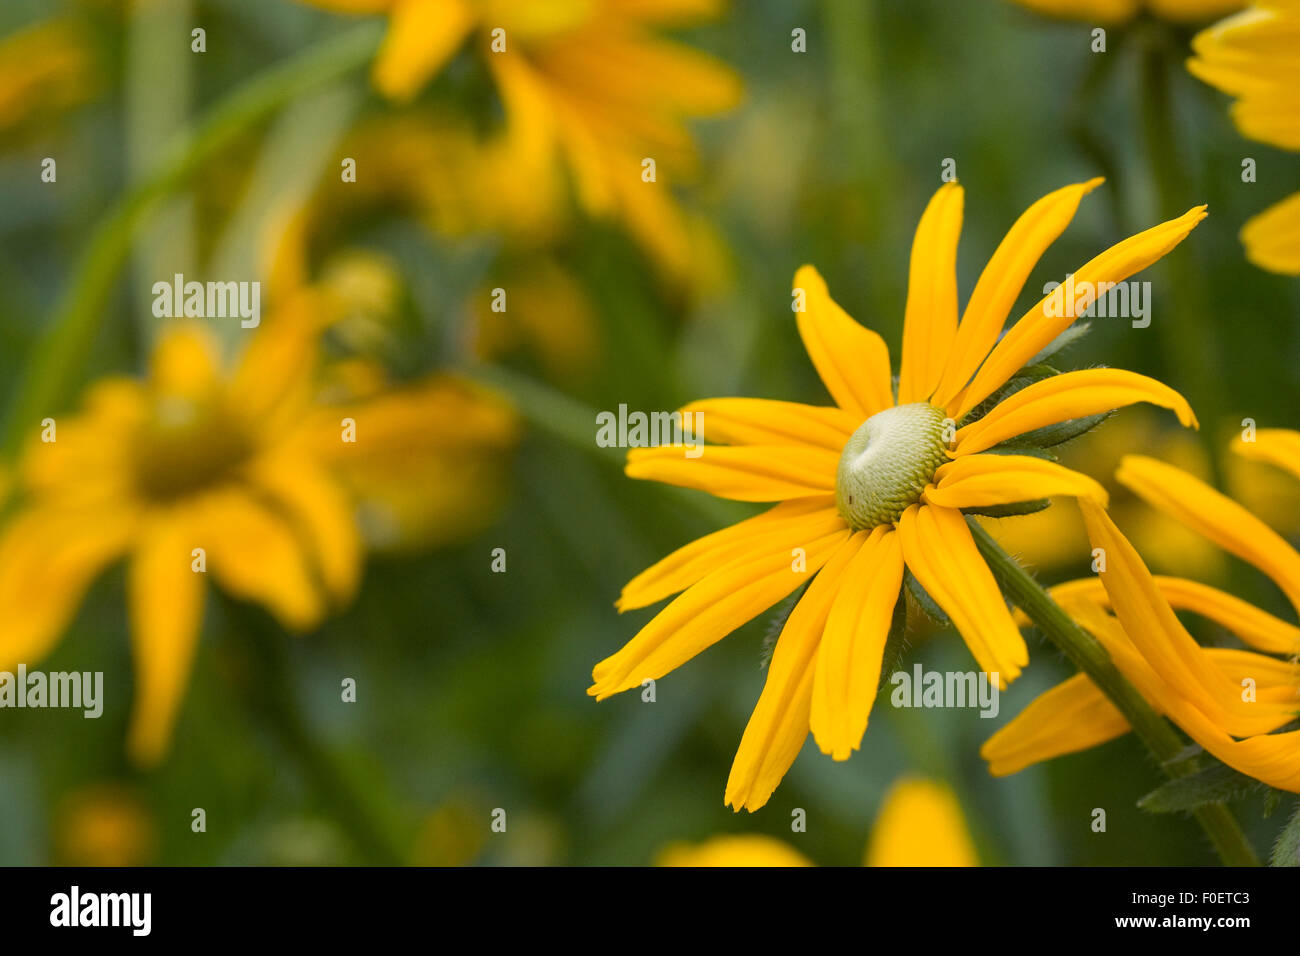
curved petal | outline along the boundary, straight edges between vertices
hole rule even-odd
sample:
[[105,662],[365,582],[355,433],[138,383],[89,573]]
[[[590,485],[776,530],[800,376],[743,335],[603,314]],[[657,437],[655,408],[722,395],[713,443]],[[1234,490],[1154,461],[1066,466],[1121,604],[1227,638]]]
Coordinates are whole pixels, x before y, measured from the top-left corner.
[[475,23],[475,13],[464,0],[399,0],[393,5],[388,32],[374,64],[372,75],[374,85],[384,95],[396,100],[411,99],[427,81],[433,78],[456,52]]
[[827,389],[838,405],[861,421],[894,404],[888,348],[879,335],[856,322],[830,297],[825,281],[814,267],[805,264],[794,276],[794,290],[803,289],[806,309],[796,315],[799,332],[807,352]]
[[1233,442],[1232,450],[1240,456],[1251,460],[1264,461],[1286,470],[1294,476],[1300,479],[1300,431],[1284,429],[1259,429],[1256,433],[1254,441],[1248,442],[1239,439]]
[[[1077,311],[1091,303],[1099,284],[1120,282],[1157,261],[1177,246],[1206,215],[1206,206],[1198,206],[1178,218],[1163,223],[1118,243],[1088,262],[1074,274],[1077,304],[1062,303],[1064,286],[1046,296],[1014,325],[994,348],[963,395],[954,417],[960,419],[1010,379],[1013,375],[1074,322]],[[1081,294],[1091,289],[1092,295]]]
[[980,419],[957,430],[955,454],[960,456],[984,451],[1010,439],[1035,429],[1108,411],[1137,402],[1146,402],[1174,410],[1183,426],[1198,427],[1195,416],[1187,402],[1179,393],[1153,378],[1120,369],[1100,368],[1068,372],[1036,382],[1010,395]]
[[693,458],[687,456],[688,449],[680,445],[663,445],[649,448],[634,448],[629,451],[625,472],[629,477],[647,479],[705,491],[718,497],[747,501],[775,501],[834,492],[839,455],[826,450],[800,446],[701,446],[694,449],[699,455]]
[[1240,238],[1245,248],[1247,259],[1262,269],[1286,275],[1300,275],[1300,193],[1296,193],[1273,205],[1248,220],[1241,229]]
[[1300,610],[1300,554],[1279,535],[1239,504],[1179,468],[1145,456],[1128,455],[1122,458],[1115,478],[1148,503],[1183,523],[1220,547],[1257,567],[1275,581],[1296,608]]
[[1070,223],[1083,197],[1104,181],[1100,177],[1059,189],[1040,199],[1027,209],[1012,226],[982,272],[963,313],[948,361],[932,400],[935,405],[946,408],[968,383],[996,342],[1008,315],[1030,274],[1042,255]]
[[798,571],[790,551],[764,554],[731,564],[708,575],[669,604],[618,652],[593,667],[593,683],[587,694],[603,699],[668,673],[790,594],[828,561],[840,543],[850,536],[848,529],[840,529],[803,543],[804,559]]
[[680,410],[683,414],[691,413],[701,416],[697,421],[697,434],[710,441],[736,445],[807,445],[840,454],[851,435],[862,423],[852,415],[839,407],[821,407],[789,402],[749,398],[719,398],[692,402]]
[[647,606],[690,587],[711,573],[759,553],[779,551],[788,554],[792,548],[844,525],[837,512],[833,494],[788,500],[756,516],[698,539],[672,553],[631,580],[623,589],[616,605],[620,612]]
[[991,572],[980,555],[965,521],[959,511],[928,505],[913,505],[902,514],[898,526],[905,562],[921,585],[951,619],[983,670],[997,677],[1001,688],[1018,676],[1022,667],[1028,663],[1028,650]]
[[726,786],[725,803],[735,809],[757,810],[765,804],[797,756],[808,735],[816,660],[826,622],[846,569],[868,535],[861,531],[849,536],[847,532],[790,615],[774,649],[763,690],[743,734]]
[[200,632],[205,590],[202,574],[191,569],[195,532],[184,514],[177,509],[153,516],[142,531],[128,568],[127,585],[135,675],[135,684],[127,746],[130,756],[138,765],[153,765],[164,756],[171,741],[174,724],[188,684]]
[[923,497],[929,504],[956,509],[1016,503],[1063,495],[1089,498],[1104,507],[1109,499],[1104,488],[1092,478],[1053,462],[1030,456],[985,454],[981,455],[966,455],[940,466],[935,475],[936,485],[926,488]]
[[903,404],[928,400],[938,384],[949,358],[957,331],[956,253],[962,223],[964,191],[954,180],[940,187],[932,197],[918,224],[911,251],[908,295],[905,313],[898,403]]
[[817,657],[809,724],[819,747],[836,760],[845,760],[859,748],[879,686],[884,649],[903,578],[903,559],[898,533],[882,526],[873,529],[843,573],[843,584],[831,607]]

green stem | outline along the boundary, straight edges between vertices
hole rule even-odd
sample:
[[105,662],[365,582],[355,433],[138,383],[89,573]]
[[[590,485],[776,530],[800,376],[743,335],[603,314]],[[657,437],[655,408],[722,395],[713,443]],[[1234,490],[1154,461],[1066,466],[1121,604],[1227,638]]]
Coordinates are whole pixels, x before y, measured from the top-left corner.
[[[1137,690],[1119,671],[1104,648],[1071,618],[1021,565],[1004,551],[984,528],[973,520],[968,520],[978,548],[1006,594],[1071,661],[1079,670],[1085,673],[1123,715],[1169,777],[1174,778],[1188,775],[1197,769],[1193,761],[1178,759],[1187,747],[1167,720],[1155,712]],[[1260,862],[1229,808],[1220,802],[1197,808],[1194,813],[1225,865],[1257,866]]]
[[124,194],[98,224],[50,323],[50,330],[34,348],[25,365],[26,373],[11,409],[0,444],[4,456],[12,456],[25,436],[42,418],[58,410],[67,399],[91,351],[112,289],[130,252],[136,230],[161,201],[183,186],[214,156],[289,101],[307,91],[358,68],[373,57],[380,40],[383,25],[372,21],[324,42],[272,68],[243,85],[209,111],[195,127],[180,137],[151,175]]

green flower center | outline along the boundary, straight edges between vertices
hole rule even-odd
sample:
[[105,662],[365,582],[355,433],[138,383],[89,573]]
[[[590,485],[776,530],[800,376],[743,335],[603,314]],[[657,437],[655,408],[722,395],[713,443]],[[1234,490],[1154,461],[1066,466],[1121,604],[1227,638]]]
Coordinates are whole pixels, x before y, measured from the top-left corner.
[[148,498],[165,501],[188,495],[221,481],[247,460],[254,450],[246,428],[237,416],[218,402],[200,402],[187,398],[169,397],[156,404],[148,420],[143,423],[136,437],[133,455],[137,488]]
[[837,470],[836,499],[839,512],[853,530],[860,530],[894,522],[908,506],[917,501],[937,468],[947,460],[944,438],[946,416],[942,410],[922,402],[892,407],[871,416],[853,434],[845,445]]

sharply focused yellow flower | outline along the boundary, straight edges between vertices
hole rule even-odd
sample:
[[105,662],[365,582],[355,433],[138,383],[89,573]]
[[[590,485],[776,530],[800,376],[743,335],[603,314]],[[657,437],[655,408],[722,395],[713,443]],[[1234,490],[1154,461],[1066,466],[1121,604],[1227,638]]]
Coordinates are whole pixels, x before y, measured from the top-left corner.
[[[875,819],[864,855],[864,865],[871,867],[974,867],[980,863],[957,798],[945,784],[924,778],[903,777],[890,788]],[[715,837],[698,844],[675,843],[663,850],[656,863],[661,866],[692,867],[801,867],[813,865],[805,856],[787,844],[766,835],[746,834]]]
[[[1065,583],[1052,589],[1053,597],[1106,647],[1117,666],[1157,710],[1170,718],[1201,746],[1230,766],[1275,787],[1300,792],[1300,732],[1272,733],[1300,715],[1300,628],[1211,586],[1179,578],[1152,575],[1136,551],[1107,515],[1084,501],[1082,505],[1092,545],[1104,550],[1106,565],[1098,577]],[[1197,479],[1168,464],[1141,456],[1127,457],[1118,478],[1153,505],[1186,523],[1218,546],[1264,571],[1300,610],[1300,553],[1243,507]],[[1040,696],[985,744],[982,752],[995,776],[1013,773],[1033,763],[1095,746],[1129,731],[1127,721],[1085,674],[1079,674]],[[1196,613],[1224,627],[1252,650],[1201,647],[1184,629],[1174,609]],[[1281,455],[1300,440],[1298,433],[1273,432]]]
[[[448,458],[479,442],[511,443],[515,426],[509,410],[468,398],[469,385],[436,378],[395,391],[344,392],[334,403],[318,394],[316,329],[278,314],[266,317],[229,374],[224,374],[214,337],[195,323],[174,323],[160,336],[146,381],[113,376],[89,389],[83,411],[48,424],[47,435],[33,436],[20,461],[21,502],[0,536],[0,604],[6,611],[0,638],[0,670],[36,661],[49,652],[72,619],[87,588],[103,569],[124,556],[136,676],[128,748],[136,762],[155,762],[165,753],[189,676],[201,625],[208,573],[227,594],[263,605],[289,631],[304,632],[352,597],[358,583],[364,546],[353,492],[378,477],[390,483],[437,445]],[[439,489],[421,484],[418,494],[438,496]]]
[[1177,23],[1200,23],[1240,9],[1249,0],[1014,0],[1020,5],[1046,15],[1101,24],[1125,23],[1143,13]]
[[[1232,117],[1243,136],[1286,149],[1300,152],[1300,0],[1262,0],[1248,9],[1199,33],[1193,40],[1194,57],[1188,60],[1188,69],[1199,78],[1236,98],[1232,108]],[[1300,275],[1300,192],[1248,220],[1240,233],[1249,260],[1264,269],[1290,275]]]
[[[744,501],[780,503],[770,510],[684,547],[629,582],[617,604],[621,610],[643,607],[684,591],[617,653],[595,665],[590,693],[600,699],[661,677],[803,585],[809,585],[783,626],[760,698],[741,742],[725,792],[728,805],[756,809],[766,802],[811,732],[822,751],[843,760],[860,745],[878,686],[884,645],[906,567],[957,627],[979,665],[1005,685],[1027,664],[1027,648],[971,535],[961,509],[993,508],[1064,494],[1105,501],[1105,492],[1093,479],[1018,449],[1015,440],[1036,430],[1143,401],[1173,409],[1186,426],[1196,421],[1185,399],[1163,384],[1132,372],[1099,368],[1011,381],[1075,321],[1060,289],[1042,299],[1000,338],[1007,316],[1040,255],[1069,224],[1082,198],[1099,180],[1063,187],[1035,203],[1018,219],[982,273],[958,323],[955,265],[964,191],[954,182],[943,185],[927,205],[913,243],[899,380],[893,385],[887,345],[833,302],[817,270],[805,265],[795,276],[797,323],[803,343],[836,405],[829,408],[751,398],[705,399],[681,410],[703,414],[705,436],[728,446],[708,445],[694,458],[680,445],[631,450],[626,473]],[[1174,249],[1206,214],[1202,206],[1111,247],[1075,272],[1080,307],[1090,302],[1097,282],[1120,282]]]
[[[512,0],[304,0],[324,7],[358,13],[388,13],[391,25],[372,74],[376,87],[397,101],[412,98],[466,43],[475,43],[495,81],[505,111],[505,129],[490,162],[508,177],[512,190],[547,195],[561,170],[569,171],[580,206],[592,217],[620,220],[669,275],[707,279],[701,258],[716,259],[708,227],[684,213],[672,197],[672,185],[695,174],[696,148],[684,121],[723,113],[739,103],[742,85],[734,71],[710,56],[657,34],[658,29],[716,17],[724,5],[714,0],[669,0],[650,4],[636,0],[561,0],[545,3],[525,3]],[[643,179],[645,159],[655,163],[654,181]]]

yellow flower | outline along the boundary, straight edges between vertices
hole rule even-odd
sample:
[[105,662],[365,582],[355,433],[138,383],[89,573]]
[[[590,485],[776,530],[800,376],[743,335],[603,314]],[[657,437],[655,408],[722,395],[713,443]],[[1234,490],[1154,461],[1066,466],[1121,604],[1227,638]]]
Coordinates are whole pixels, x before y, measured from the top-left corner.
[[109,867],[141,866],[151,862],[157,850],[158,838],[156,823],[136,792],[120,784],[104,782],[81,787],[61,800],[54,815],[53,840],[57,862],[63,865]]
[[[955,263],[964,192],[955,182],[941,186],[925,209],[913,243],[899,382],[894,393],[887,345],[877,334],[859,325],[831,299],[821,275],[806,265],[794,277],[800,336],[836,407],[746,398],[712,399],[687,405],[682,412],[702,413],[706,436],[729,446],[708,445],[693,459],[679,445],[631,450],[626,473],[740,500],[781,502],[769,511],[685,546],[628,583],[618,603],[620,610],[644,607],[684,590],[619,652],[596,665],[589,693],[601,699],[661,677],[803,585],[809,585],[786,622],[774,651],[763,691],[741,741],[726,789],[727,804],[753,810],[765,804],[811,731],[822,751],[843,760],[860,744],[879,682],[882,653],[906,566],[954,623],[982,669],[1010,682],[1027,662],[1027,648],[976,545],[961,511],[1067,494],[1105,501],[1105,491],[1092,479],[1030,454],[1014,454],[1013,439],[1039,428],[1144,401],[1175,410],[1184,425],[1196,420],[1179,393],[1149,378],[1122,370],[1092,369],[1052,375],[1012,392],[1002,387],[1074,322],[1058,291],[1045,297],[999,339],[1007,315],[1040,255],[1067,226],[1094,180],[1061,188],[1035,203],[1017,220],[983,272],[958,323]],[[1076,290],[1123,280],[1167,254],[1206,215],[1202,206],[1111,247],[1075,272]]]
[[865,857],[865,865],[875,867],[972,867],[980,864],[957,798],[949,788],[938,782],[919,778],[903,778],[892,786],[876,819]]
[[[871,832],[863,860],[865,867],[972,867],[980,864],[958,801],[950,789],[937,781],[907,776],[895,782],[886,795]],[[802,867],[815,865],[804,855],[780,840],[762,834],[716,836],[697,845],[678,843],[667,846],[656,861],[659,866],[692,867]]]
[[[1104,550],[1107,565],[1097,578],[1069,582],[1051,589],[1056,600],[1104,645],[1118,667],[1158,711],[1169,717],[1202,747],[1233,768],[1283,790],[1300,791],[1300,732],[1272,734],[1300,713],[1300,629],[1229,594],[1196,581],[1152,575],[1135,550],[1106,514],[1082,501],[1091,544]],[[1295,607],[1300,609],[1300,553],[1240,505],[1172,465],[1140,456],[1128,456],[1121,465],[1119,479],[1151,504],[1189,525],[1218,546],[1262,570],[1277,583]],[[1129,731],[1127,721],[1085,675],[1079,674],[1040,696],[985,744],[982,753],[995,775],[1006,775],[1042,760],[1092,747]],[[1218,623],[1253,650],[1202,647],[1185,631],[1174,610],[1187,610]],[[1300,440],[1296,433],[1274,433],[1282,444]]]
[[8,132],[39,117],[44,118],[66,111],[92,99],[100,86],[99,69],[96,61],[92,37],[86,27],[71,18],[58,18],[38,23],[14,33],[0,42],[0,131]]
[[[513,0],[306,0],[320,6],[360,13],[388,12],[391,26],[374,68],[373,80],[382,93],[399,100],[410,99],[473,36],[499,91],[507,122],[501,140],[489,149],[491,176],[512,193],[546,195],[554,189],[561,169],[568,169],[581,207],[594,218],[617,218],[669,275],[711,281],[718,266],[714,239],[707,225],[685,214],[672,197],[671,184],[693,176],[697,162],[694,143],[684,123],[687,118],[713,116],[734,107],[741,97],[741,82],[734,72],[708,55],[656,35],[656,28],[715,17],[723,5],[712,0],[673,0],[651,4],[630,0],[559,0],[547,3],[520,3]],[[654,182],[643,181],[643,160],[655,161]]]
[[1112,24],[1126,22],[1145,12],[1158,18],[1178,23],[1200,23],[1242,8],[1248,0],[1014,0],[1020,5],[1046,15],[1103,24]]
[[[1243,136],[1286,149],[1300,151],[1300,3],[1295,0],[1262,0],[1258,4],[1199,33],[1193,40],[1194,55],[1186,66],[1196,76],[1237,99],[1231,110],[1234,121]],[[1300,192],[1280,202],[1246,222],[1240,233],[1249,261],[1268,271],[1300,276]]]
[[[128,751],[141,764],[159,760],[165,753],[191,668],[201,623],[208,574],[233,597],[262,604],[291,632],[310,631],[330,609],[349,601],[358,584],[363,547],[350,487],[377,471],[394,481],[409,473],[396,466],[441,443],[447,456],[461,445],[455,436],[476,418],[444,419],[447,393],[468,388],[434,380],[397,392],[340,396],[339,404],[324,404],[316,396],[316,336],[309,324],[276,315],[266,317],[229,375],[223,375],[213,338],[200,326],[181,322],[165,329],[154,351],[147,381],[118,377],[101,380],[88,391],[83,412],[56,420],[48,442],[34,436],[21,459],[22,503],[0,536],[0,602],[6,617],[0,648],[0,669],[43,658],[70,622],[87,588],[103,569],[124,556],[127,562],[127,596],[136,674]],[[506,412],[506,423],[481,441],[507,441],[513,422]],[[355,442],[345,440],[345,417],[354,424]],[[423,486],[424,495],[438,498],[440,488]]]

